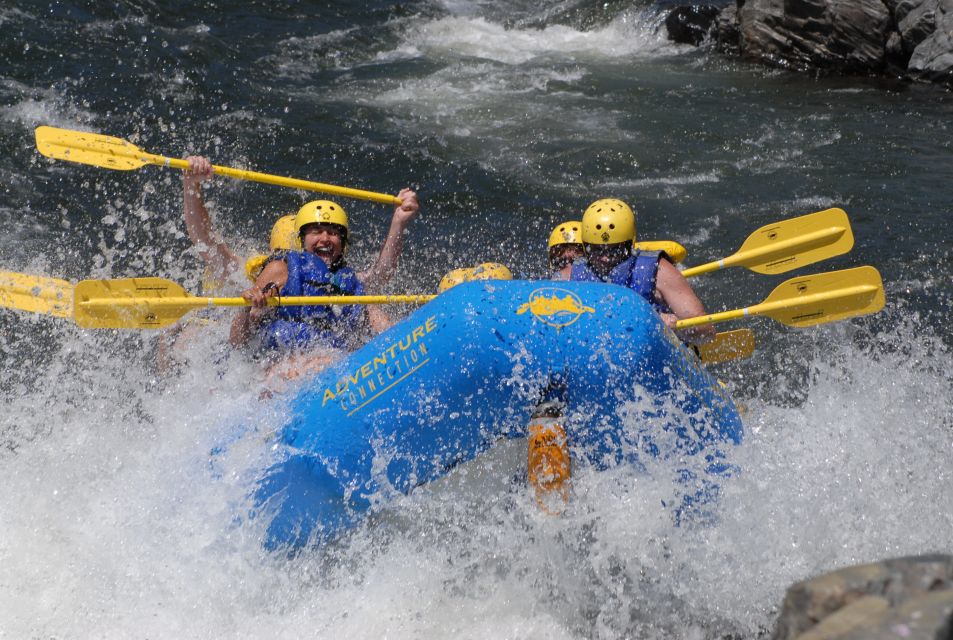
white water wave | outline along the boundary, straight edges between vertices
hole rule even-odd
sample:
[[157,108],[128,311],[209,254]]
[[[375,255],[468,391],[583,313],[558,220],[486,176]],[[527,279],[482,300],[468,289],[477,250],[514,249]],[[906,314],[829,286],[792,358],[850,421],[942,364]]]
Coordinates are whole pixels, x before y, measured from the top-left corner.
[[802,212],[819,211],[835,207],[842,207],[846,206],[844,202],[838,201],[828,196],[816,195],[809,197],[801,197],[792,199],[789,205],[785,206],[779,210],[779,214],[793,214],[796,212]]
[[34,14],[27,13],[19,8],[10,6],[12,7],[0,7],[0,27],[3,27],[5,23],[9,22],[14,23],[35,19]]
[[26,128],[32,129],[40,125],[45,125],[73,129],[88,129],[96,118],[86,105],[77,103],[69,99],[62,93],[52,88],[30,87],[20,82],[4,78],[0,84],[0,95],[7,94],[12,96],[11,104],[0,106],[0,115],[4,120],[17,123]]
[[360,32],[354,28],[337,30],[306,37],[291,37],[280,44],[281,55],[268,56],[260,62],[276,68],[281,75],[293,79],[307,79],[318,69],[333,68],[344,70],[421,58],[429,61],[446,63],[490,61],[509,66],[533,64],[608,63],[624,62],[634,58],[670,55],[681,52],[684,48],[669,41],[661,29],[658,15],[646,14],[622,14],[605,27],[588,31],[561,25],[533,28],[508,27],[478,15],[455,15],[432,19],[400,19],[389,24],[401,34],[397,45],[379,50],[369,56]]
[[599,183],[601,187],[610,188],[623,188],[636,187],[640,188],[656,186],[675,186],[718,183],[722,177],[718,171],[711,170],[706,172],[677,176],[665,176],[638,178],[627,180],[604,181]]
[[263,66],[272,67],[282,77],[294,80],[308,80],[316,69],[331,67],[345,69],[366,63],[366,56],[359,49],[361,43],[351,43],[350,39],[361,35],[357,28],[336,30],[305,37],[290,37],[279,43],[278,50],[282,53],[265,56],[258,62]]
[[[476,117],[464,119],[473,125],[482,121],[487,127],[502,128],[507,126],[506,110],[508,105],[502,102],[501,98],[512,98],[519,101],[508,109],[516,115],[528,108],[544,111],[532,98],[547,93],[552,84],[575,82],[585,74],[580,70],[536,70],[514,73],[510,72],[502,73],[492,62],[477,65],[454,64],[424,78],[404,82],[397,86],[381,91],[366,98],[356,97],[357,101],[389,108],[395,112],[412,111],[418,117],[429,115],[436,118],[472,114]],[[492,115],[485,112],[489,106],[494,108]],[[484,112],[484,117],[479,116],[480,111]]]
[[940,551],[953,545],[953,515],[944,507],[953,488],[953,420],[949,420],[953,380],[950,376],[951,354],[938,339],[922,333],[911,318],[890,333],[879,335],[875,346],[862,348],[849,338],[855,329],[847,322],[824,331],[835,342],[812,355],[813,380],[803,405],[788,410],[753,401],[746,422],[750,431],[739,455],[747,472],[728,491],[722,525],[704,540],[712,553],[705,561],[713,566],[733,566],[732,577],[717,594],[723,609],[766,609],[778,603],[787,584],[850,564],[872,562],[883,558]]
[[671,53],[677,49],[649,21],[620,17],[604,28],[592,31],[582,31],[569,27],[558,25],[537,29],[509,29],[480,17],[446,17],[426,23],[408,31],[405,42],[394,52],[399,55],[424,55],[429,58],[444,59],[474,58],[489,60],[509,65],[518,65],[542,60],[570,60],[585,59],[589,61],[626,59],[634,56]]
[[721,225],[721,219],[719,215],[715,215],[698,220],[695,226],[686,230],[680,239],[688,246],[699,246],[705,244],[712,236],[714,231],[719,229]]
[[[17,439],[16,453],[5,452],[0,488],[0,558],[9,578],[0,581],[1,627],[13,637],[68,635],[212,636],[293,638],[312,633],[325,637],[627,637],[666,638],[753,637],[767,627],[788,583],[841,565],[950,546],[953,523],[941,507],[953,490],[950,352],[911,320],[863,343],[850,323],[815,332],[815,348],[762,354],[744,368],[785,366],[779,359],[798,359],[813,369],[801,404],[786,407],[748,399],[746,441],[732,455],[744,472],[726,484],[718,523],[700,528],[674,528],[663,503],[673,492],[663,462],[649,464],[649,475],[624,467],[604,473],[578,467],[571,508],[562,519],[540,514],[524,481],[512,477],[514,463],[525,464],[525,443],[517,440],[457,469],[451,478],[414,492],[337,544],[290,559],[261,552],[259,524],[245,519],[248,484],[268,451],[268,426],[282,423],[281,405],[255,399],[255,368],[231,359],[221,372],[214,363],[225,329],[198,335],[186,368],[169,382],[157,383],[147,354],[109,348],[110,334],[64,329],[32,380],[16,386],[4,402],[4,434]],[[215,457],[209,451],[223,438],[230,439],[228,454]]]

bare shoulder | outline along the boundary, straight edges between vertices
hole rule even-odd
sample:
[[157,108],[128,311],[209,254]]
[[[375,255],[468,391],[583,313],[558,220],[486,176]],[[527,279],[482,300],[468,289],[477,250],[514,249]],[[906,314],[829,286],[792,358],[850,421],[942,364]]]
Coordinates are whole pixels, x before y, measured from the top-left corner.
[[704,314],[704,307],[687,280],[675,266],[663,260],[659,264],[656,283],[657,291],[665,302],[679,319],[697,316]]
[[689,286],[686,279],[682,274],[672,263],[665,259],[661,259],[658,264],[657,281],[659,285],[684,286]]

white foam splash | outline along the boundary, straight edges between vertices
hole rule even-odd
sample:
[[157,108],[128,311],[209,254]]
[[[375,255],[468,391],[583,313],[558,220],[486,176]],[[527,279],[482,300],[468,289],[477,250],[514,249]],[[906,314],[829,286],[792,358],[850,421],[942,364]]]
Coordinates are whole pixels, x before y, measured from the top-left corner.
[[718,171],[711,171],[682,175],[675,175],[639,178],[628,180],[609,180],[601,182],[600,186],[606,188],[619,188],[665,186],[677,186],[703,184],[711,184],[720,182],[722,177]]
[[428,22],[408,32],[408,38],[396,52],[403,55],[424,54],[429,58],[444,59],[475,58],[511,65],[519,65],[546,58],[563,60],[584,57],[592,61],[600,59],[615,60],[678,50],[670,42],[656,31],[652,23],[620,17],[604,28],[591,31],[584,31],[560,25],[549,26],[541,29],[510,29],[481,17],[464,17],[452,16]]
[[8,79],[3,82],[2,92],[15,94],[17,98],[9,105],[0,107],[0,118],[21,124],[25,128],[32,129],[40,125],[48,125],[57,127],[82,130],[90,127],[89,123],[94,121],[94,115],[83,106],[69,101],[59,92],[54,89],[37,89]]
[[[37,367],[40,380],[18,386],[4,400],[3,434],[18,447],[0,464],[0,606],[5,612],[2,629],[13,636],[124,633],[162,637],[206,635],[297,637],[303,631],[329,637],[511,636],[704,638],[727,632],[750,638],[771,623],[772,611],[790,582],[849,563],[950,547],[953,518],[942,506],[953,490],[950,352],[910,320],[867,340],[850,323],[816,332],[816,351],[762,356],[775,368],[783,358],[807,358],[811,370],[801,402],[791,407],[748,398],[746,442],[733,453],[744,473],[726,484],[717,525],[675,528],[663,503],[673,490],[663,465],[649,465],[649,476],[624,467],[600,474],[582,466],[575,471],[573,503],[564,518],[542,516],[519,475],[526,446],[517,440],[457,469],[451,478],[412,493],[339,543],[289,559],[265,555],[259,548],[259,526],[242,518],[247,491],[267,452],[269,428],[282,423],[281,403],[259,403],[249,382],[256,374],[250,366],[230,359],[225,370],[215,363],[222,334],[199,334],[187,366],[170,384],[156,384],[149,357],[108,345],[108,335],[71,329],[49,336],[58,347],[44,356],[53,367]],[[211,448],[230,438],[227,454],[210,459]]]

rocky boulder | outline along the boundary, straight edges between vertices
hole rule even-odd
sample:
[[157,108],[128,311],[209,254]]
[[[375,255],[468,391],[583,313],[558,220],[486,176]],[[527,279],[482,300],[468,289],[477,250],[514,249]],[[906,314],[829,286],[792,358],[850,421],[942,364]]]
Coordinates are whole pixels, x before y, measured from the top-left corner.
[[801,70],[828,69],[850,73],[881,71],[886,67],[885,44],[891,28],[891,18],[886,6],[878,0],[747,0],[737,11],[739,24],[740,48],[744,56],[777,65]]
[[936,12],[938,0],[931,0],[927,2],[919,2],[915,0],[891,0],[888,5],[895,19],[898,33],[905,54],[909,58],[918,45],[932,35],[936,28]]
[[698,46],[707,38],[711,30],[711,25],[721,12],[720,8],[709,6],[696,6],[677,7],[667,15],[665,22],[669,38],[676,42]]
[[737,0],[726,7],[698,5],[677,7],[668,13],[666,23],[670,38],[678,42],[697,44],[712,39],[720,51],[738,55],[774,66],[803,71],[826,71],[856,74],[885,74],[946,83],[953,87],[953,0]]
[[[921,4],[920,9],[924,8],[918,16],[912,13],[913,19],[906,22],[910,28],[906,33],[907,37],[903,40],[904,46],[915,45],[909,61],[908,70],[913,76],[926,80],[943,82],[953,86],[953,0],[935,0]],[[929,30],[931,23],[934,28]]]
[[776,640],[848,640],[900,638],[911,640],[939,640],[953,637],[953,555],[928,555],[887,560],[871,564],[849,567],[795,584],[788,589],[772,638]]

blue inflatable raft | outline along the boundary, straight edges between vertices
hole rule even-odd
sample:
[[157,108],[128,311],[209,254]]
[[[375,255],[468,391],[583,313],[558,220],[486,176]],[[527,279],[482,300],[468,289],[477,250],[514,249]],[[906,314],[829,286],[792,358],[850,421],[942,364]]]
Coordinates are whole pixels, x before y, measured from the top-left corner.
[[728,467],[724,446],[741,442],[742,424],[735,406],[717,381],[662,323],[647,302],[626,288],[600,283],[519,281],[468,282],[448,290],[338,364],[319,373],[291,400],[291,419],[280,434],[277,459],[257,485],[255,516],[268,518],[268,548],[292,547],[330,538],[351,527],[393,490],[404,492],[445,475],[456,464],[472,459],[502,438],[525,437],[527,424],[537,403],[556,393],[569,407],[565,423],[574,464],[590,464],[601,469],[620,464],[638,464],[641,455],[676,460],[703,454],[704,462],[685,472],[685,502],[710,501]]

